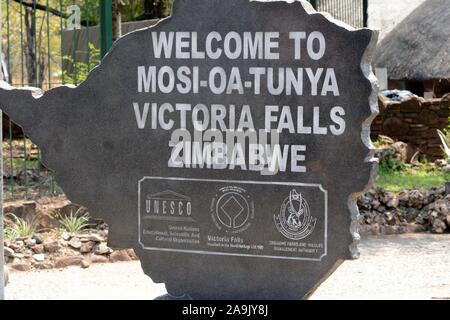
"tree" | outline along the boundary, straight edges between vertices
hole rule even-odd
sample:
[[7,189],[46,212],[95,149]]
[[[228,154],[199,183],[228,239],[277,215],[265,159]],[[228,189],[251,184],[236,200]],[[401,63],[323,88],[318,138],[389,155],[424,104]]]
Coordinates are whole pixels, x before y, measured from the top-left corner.
[[[60,17],[65,19],[70,16],[63,11],[49,5],[40,4],[37,0],[11,0],[19,5],[19,14],[23,15],[23,19],[25,28],[25,35],[24,52],[27,82],[30,85],[38,87],[42,87],[45,78],[46,70],[46,55],[42,47],[42,38],[43,30],[46,14],[48,13],[54,16]],[[66,7],[74,2],[69,0],[65,0],[61,2]]]

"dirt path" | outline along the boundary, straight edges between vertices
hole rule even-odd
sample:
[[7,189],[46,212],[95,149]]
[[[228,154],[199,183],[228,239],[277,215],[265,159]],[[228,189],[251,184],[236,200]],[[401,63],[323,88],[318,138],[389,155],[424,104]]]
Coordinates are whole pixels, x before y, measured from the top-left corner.
[[[361,259],[354,261],[347,261],[322,285],[312,298],[317,299],[432,299],[440,298],[450,299],[450,235],[439,236],[433,235],[409,235],[405,236],[390,236],[365,239],[360,245]],[[88,269],[72,268],[61,271],[44,271],[24,273],[11,273],[11,282],[7,289],[7,299],[152,299],[167,292],[163,285],[155,284],[142,273],[138,262],[95,265]]]

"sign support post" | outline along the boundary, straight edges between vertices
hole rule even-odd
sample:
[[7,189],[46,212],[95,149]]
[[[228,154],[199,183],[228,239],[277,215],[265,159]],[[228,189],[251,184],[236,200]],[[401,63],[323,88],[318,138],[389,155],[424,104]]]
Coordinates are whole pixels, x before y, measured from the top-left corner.
[[[4,254],[4,242],[3,211],[3,158],[4,157],[0,156],[0,214],[0,301],[5,299],[4,289],[5,285]],[[0,80],[3,80],[2,59],[3,59],[2,48],[2,31],[2,11],[1,0],[0,2],[0,63]],[[2,112],[0,109],[0,155],[3,155],[3,147],[2,143],[3,139]]]

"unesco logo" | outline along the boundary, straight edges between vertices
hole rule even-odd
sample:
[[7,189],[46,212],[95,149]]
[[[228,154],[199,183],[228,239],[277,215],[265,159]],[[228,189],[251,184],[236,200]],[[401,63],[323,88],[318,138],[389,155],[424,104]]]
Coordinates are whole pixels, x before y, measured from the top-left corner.
[[145,203],[144,218],[167,220],[182,221],[186,220],[193,221],[192,217],[192,202],[191,198],[169,190],[168,190],[154,194],[147,195],[145,199]]

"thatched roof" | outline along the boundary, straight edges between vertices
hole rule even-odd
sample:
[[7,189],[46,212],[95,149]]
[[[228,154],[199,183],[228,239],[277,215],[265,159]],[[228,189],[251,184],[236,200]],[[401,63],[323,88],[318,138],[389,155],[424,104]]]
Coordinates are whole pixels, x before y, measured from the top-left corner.
[[450,78],[450,0],[428,0],[416,9],[382,40],[377,49],[375,55],[374,63],[375,67],[387,68],[389,78],[396,80],[426,80]]

